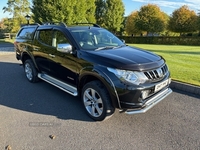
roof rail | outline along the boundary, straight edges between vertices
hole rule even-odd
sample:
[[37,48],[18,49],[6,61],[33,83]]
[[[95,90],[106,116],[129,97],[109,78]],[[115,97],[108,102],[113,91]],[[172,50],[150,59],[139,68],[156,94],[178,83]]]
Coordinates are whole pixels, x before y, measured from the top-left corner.
[[40,26],[40,24],[38,23],[35,23],[31,24],[23,24],[19,25],[22,27],[27,26]]
[[45,22],[47,23],[43,23],[43,25],[59,25],[64,27],[68,27],[67,26],[65,23],[61,22]]
[[102,28],[100,26],[94,23],[75,23],[76,25],[81,24],[92,24],[94,28],[95,27]]

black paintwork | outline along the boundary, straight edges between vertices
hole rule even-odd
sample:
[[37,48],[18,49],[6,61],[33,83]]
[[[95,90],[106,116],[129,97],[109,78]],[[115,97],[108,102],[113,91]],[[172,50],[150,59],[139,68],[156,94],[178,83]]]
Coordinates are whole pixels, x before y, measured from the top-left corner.
[[[157,83],[153,82],[148,82],[141,85],[136,85],[128,83],[123,82],[112,73],[107,70],[107,67],[120,69],[134,71],[145,71],[157,69],[165,64],[165,62],[163,58],[150,52],[142,50],[129,46],[123,45],[123,42],[119,42],[120,40],[115,37],[110,37],[115,40],[120,44],[115,47],[100,49],[99,50],[89,46],[87,50],[85,46],[82,48],[79,44],[77,35],[73,34],[73,30],[77,31],[82,30],[87,30],[92,31],[95,33],[99,32],[97,35],[104,29],[96,27],[66,27],[54,25],[43,25],[41,26],[34,26],[35,28],[34,32],[31,33],[33,39],[20,38],[20,33],[24,28],[28,28],[31,26],[26,26],[21,29],[17,35],[15,43],[16,57],[24,62],[28,58],[32,59],[36,67],[39,72],[47,74],[56,78],[59,80],[78,88],[79,95],[83,86],[88,82],[94,80],[100,80],[105,86],[109,92],[113,105],[117,108],[125,109],[132,108],[139,108],[143,106],[147,100],[141,101],[141,93],[142,89],[153,89]],[[40,38],[40,32],[45,30],[49,30],[53,33],[50,35],[46,35],[41,38],[49,40],[54,34],[57,31],[61,32],[69,41],[73,48],[72,53],[64,53],[57,51],[57,48],[53,46],[43,42]],[[169,78],[170,74],[168,72],[165,77],[162,81]]]
[[137,71],[140,70],[149,70],[153,68],[157,68],[164,64],[164,60],[161,57],[149,52],[142,50],[137,49],[133,47],[125,46],[124,47],[113,49],[104,50],[98,51],[87,51],[85,52],[86,58],[83,59],[88,59],[95,63],[109,67],[127,70]]

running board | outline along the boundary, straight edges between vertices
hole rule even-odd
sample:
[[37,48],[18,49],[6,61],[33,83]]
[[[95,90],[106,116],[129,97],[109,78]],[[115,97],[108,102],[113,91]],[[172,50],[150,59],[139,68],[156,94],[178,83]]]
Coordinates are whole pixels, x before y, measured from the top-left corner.
[[38,78],[39,78],[49,83],[62,90],[74,96],[77,96],[78,95],[77,88],[63,82],[58,80],[59,79],[56,79],[46,74],[44,74],[38,73]]

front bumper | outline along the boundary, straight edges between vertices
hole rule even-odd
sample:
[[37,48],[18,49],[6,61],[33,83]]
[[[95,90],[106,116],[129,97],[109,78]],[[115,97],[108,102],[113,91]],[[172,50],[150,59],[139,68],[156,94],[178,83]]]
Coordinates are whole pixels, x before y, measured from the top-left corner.
[[165,89],[164,91],[162,91],[154,96],[149,100],[148,100],[142,108],[138,109],[129,109],[124,112],[129,115],[144,113],[146,112],[157,104],[165,98],[170,94],[172,93],[172,90],[169,88]]

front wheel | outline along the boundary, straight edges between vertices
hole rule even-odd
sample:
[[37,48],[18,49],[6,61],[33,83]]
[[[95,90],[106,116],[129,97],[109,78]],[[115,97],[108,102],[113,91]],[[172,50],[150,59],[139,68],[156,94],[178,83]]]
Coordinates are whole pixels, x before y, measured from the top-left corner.
[[32,61],[33,60],[27,59],[24,63],[24,70],[26,77],[28,80],[30,82],[35,83],[33,82],[38,82],[39,80],[38,75],[37,77],[38,73]]
[[93,81],[88,83],[83,87],[83,88],[81,97],[84,105],[84,107],[88,115],[93,119],[97,121],[101,121],[108,118],[109,117],[113,114],[115,110],[111,103],[109,94],[108,93],[108,92],[100,81]]

